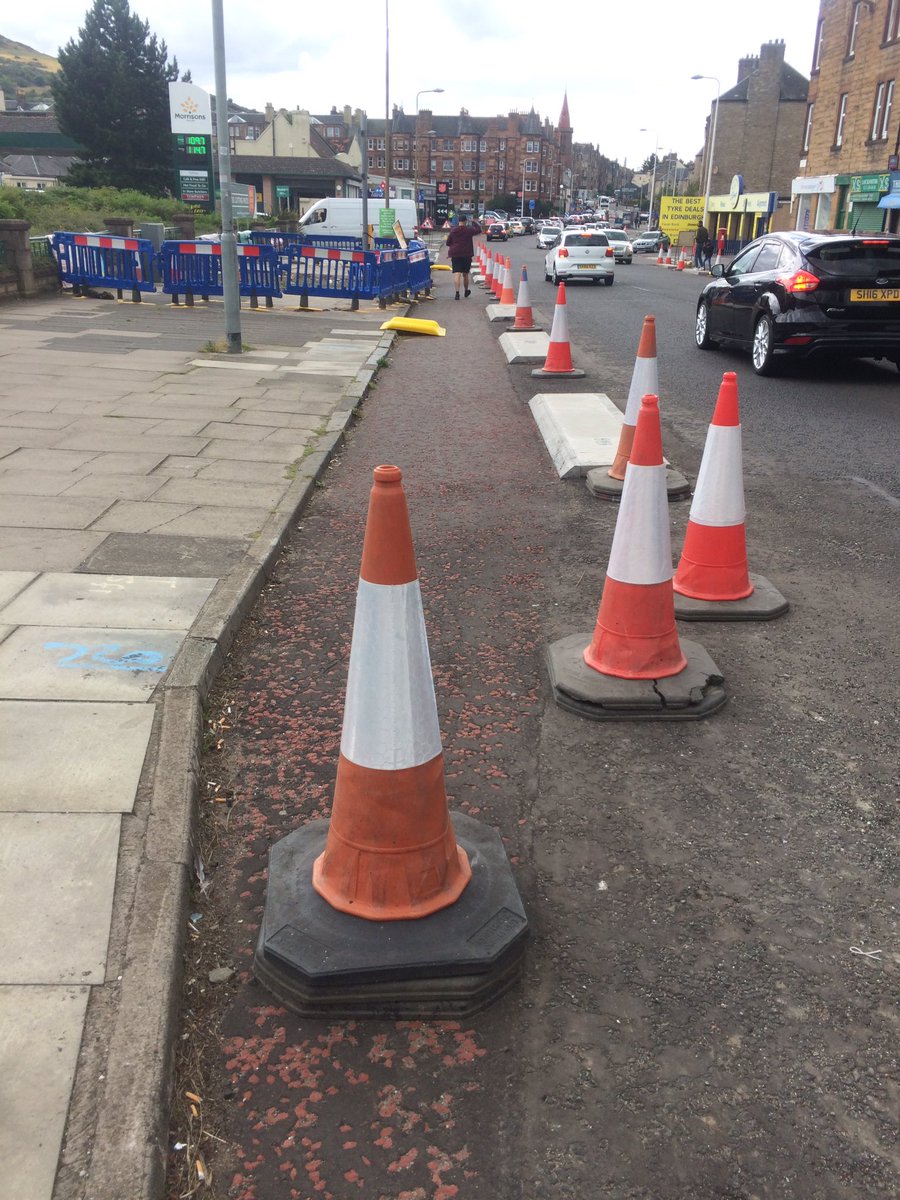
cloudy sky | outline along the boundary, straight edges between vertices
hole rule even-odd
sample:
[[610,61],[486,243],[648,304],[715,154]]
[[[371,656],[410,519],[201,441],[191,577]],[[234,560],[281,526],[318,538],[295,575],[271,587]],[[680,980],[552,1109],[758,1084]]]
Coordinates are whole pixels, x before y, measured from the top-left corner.
[[[604,154],[634,167],[655,149],[690,157],[702,147],[705,119],[716,93],[716,82],[690,80],[693,74],[718,76],[723,92],[735,84],[738,58],[758,52],[762,42],[783,38],[789,64],[808,75],[820,0],[757,0],[719,4],[715,17],[707,0],[645,0],[633,8],[590,0],[557,5],[537,0],[448,0],[443,4],[409,0],[309,0],[305,2],[224,0],[228,92],[238,104],[262,108],[268,100],[279,106],[327,113],[333,105],[365,108],[372,117],[384,117],[386,9],[390,28],[390,100],[413,113],[417,92],[442,87],[444,95],[421,95],[420,106],[455,114],[462,107],[479,116],[532,108],[556,121],[566,90],[576,140],[596,143]],[[131,0],[131,4],[199,85],[213,91],[211,2],[188,4],[181,0]],[[77,34],[89,6],[86,0],[41,0],[31,4],[4,5],[0,34],[52,54]]]

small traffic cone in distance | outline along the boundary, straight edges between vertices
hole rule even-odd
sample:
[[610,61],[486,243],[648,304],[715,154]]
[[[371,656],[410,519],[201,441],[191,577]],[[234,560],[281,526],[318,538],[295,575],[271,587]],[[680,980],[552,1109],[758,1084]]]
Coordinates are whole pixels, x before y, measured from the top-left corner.
[[685,268],[687,251],[685,246],[683,246],[678,260],[677,269],[682,272]]
[[504,305],[515,305],[516,301],[516,297],[513,291],[511,261],[507,258],[502,284],[500,299],[500,303]]
[[528,285],[527,268],[523,264],[516,304],[516,309],[514,323],[511,331],[536,331],[540,328],[535,325],[530,300]]
[[491,251],[488,249],[483,280],[482,281],[484,286],[488,291],[492,290],[494,263],[494,257]]
[[502,292],[503,277],[506,267],[506,262],[505,257],[498,255],[496,263],[492,288],[495,297],[498,301]]
[[564,283],[559,283],[557,298],[544,367],[531,370],[532,377],[539,378],[567,377],[572,378],[584,377],[585,371],[573,367],[566,309],[566,289]]
[[585,635],[575,634],[549,646],[548,663],[555,697],[560,706],[594,720],[655,719],[691,719],[710,714],[726,702],[721,674],[704,649],[694,642],[680,642],[675,623],[669,523],[657,396],[645,396],[642,400],[596,624],[586,649]]
[[742,442],[739,412],[737,378],[734,372],[724,373],[714,413],[708,432],[692,504],[682,553],[674,581],[676,615],[688,619],[727,620],[768,620],[783,614],[790,605],[766,578],[749,574],[746,545],[745,512],[742,467]]
[[[473,1010],[506,990],[519,973],[527,922],[498,833],[463,814],[448,814],[443,755],[419,584],[401,472],[395,465],[375,468],[362,554],[339,759],[330,821],[311,821],[272,846],[264,919],[254,959],[255,974],[285,1003],[304,1014],[419,1016]],[[472,931],[492,928],[491,937],[472,939]]]

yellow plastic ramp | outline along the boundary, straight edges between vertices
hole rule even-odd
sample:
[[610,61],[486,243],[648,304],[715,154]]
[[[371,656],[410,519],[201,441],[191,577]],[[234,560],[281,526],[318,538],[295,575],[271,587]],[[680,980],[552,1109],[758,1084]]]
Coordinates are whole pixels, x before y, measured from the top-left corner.
[[431,271],[450,271],[452,267],[448,264],[442,263],[431,263]]
[[392,330],[411,333],[423,334],[444,337],[447,331],[434,320],[418,319],[403,317],[393,317],[381,325],[381,330]]

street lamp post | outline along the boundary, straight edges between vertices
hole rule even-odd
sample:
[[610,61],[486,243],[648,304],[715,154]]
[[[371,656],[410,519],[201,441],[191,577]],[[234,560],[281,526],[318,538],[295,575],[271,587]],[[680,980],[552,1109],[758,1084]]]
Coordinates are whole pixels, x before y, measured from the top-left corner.
[[[655,140],[653,159],[653,167],[648,215],[648,231],[654,226],[652,221],[658,154],[659,145],[658,132],[654,134]],[[648,128],[642,127],[640,132],[651,132]]]
[[414,204],[415,208],[417,225],[419,220],[418,175],[418,163],[419,147],[418,143],[419,137],[418,133],[419,117],[419,98],[422,94],[443,93],[444,88],[435,88],[431,89],[422,89],[416,93],[415,104],[414,160]]
[[720,95],[720,82],[718,78],[706,75],[696,74],[691,77],[692,80],[707,80],[715,82],[717,87],[716,99],[710,138],[707,171],[703,217],[703,221],[705,226],[708,216],[716,138],[718,110]]

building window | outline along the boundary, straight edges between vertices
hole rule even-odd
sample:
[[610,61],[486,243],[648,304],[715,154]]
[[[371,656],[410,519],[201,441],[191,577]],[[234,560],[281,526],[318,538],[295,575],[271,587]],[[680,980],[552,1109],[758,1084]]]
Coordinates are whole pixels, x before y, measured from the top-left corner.
[[861,5],[860,0],[856,0],[852,9],[846,56],[848,59],[855,55],[857,36],[860,21]]
[[478,190],[482,193],[485,189],[485,181],[483,177],[478,180]]
[[407,158],[393,158],[393,171],[408,171],[410,166],[410,160]]
[[839,149],[842,145],[844,129],[847,113],[848,97],[848,93],[844,93],[840,95],[834,141],[834,147]]
[[807,104],[807,111],[803,142],[803,153],[808,152],[810,145],[813,119],[814,103]]
[[505,151],[507,147],[506,146],[506,139],[500,139],[498,147],[500,151]]
[[881,131],[880,136],[880,140],[887,140],[889,135],[889,127],[892,109],[895,81],[889,80],[886,87]]
[[454,147],[453,139],[445,139],[443,143],[443,149],[446,153],[446,151],[452,151]]
[[820,19],[818,23],[817,28],[812,67],[814,73],[820,69],[824,34],[824,19]]
[[539,142],[534,140],[528,140],[526,143],[526,153],[538,153],[540,148]]
[[900,39],[900,0],[888,0],[884,37],[885,42],[895,41]]
[[877,84],[873,108],[873,113],[870,134],[870,140],[875,141],[879,139],[883,116],[883,107],[885,98],[886,84],[883,80]]
[[447,172],[452,171],[454,166],[454,160],[446,158],[442,160],[442,171]]
[[474,172],[475,168],[474,160],[468,159],[463,159],[461,165],[462,170],[466,172]]
[[533,173],[537,171],[537,164],[536,160],[529,160],[524,161],[524,171],[529,173]]
[[483,154],[487,149],[487,143],[486,139],[480,139],[480,150]]
[[437,160],[433,158],[430,161],[430,171],[433,176],[437,172]]

